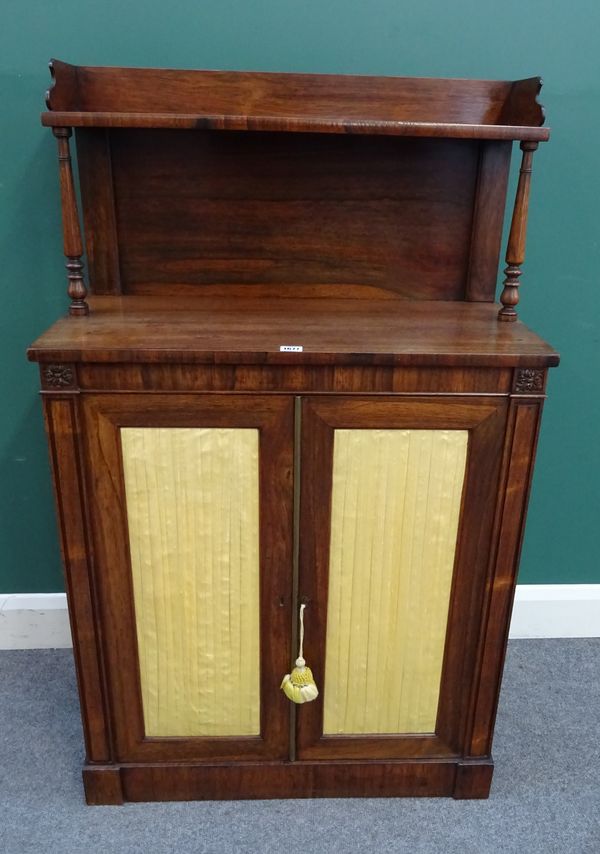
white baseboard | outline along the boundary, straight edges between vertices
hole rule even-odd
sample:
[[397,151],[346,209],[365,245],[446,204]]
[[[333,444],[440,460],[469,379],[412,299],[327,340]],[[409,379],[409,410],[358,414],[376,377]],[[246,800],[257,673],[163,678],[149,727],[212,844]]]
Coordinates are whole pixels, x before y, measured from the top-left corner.
[[600,637],[600,584],[556,584],[552,585],[518,585],[517,587],[510,631],[510,638],[557,638]]
[[[545,638],[600,637],[600,584],[559,585],[518,585],[510,631],[510,638]],[[0,594],[0,649],[67,648],[72,646],[65,593],[49,594]]]
[[67,648],[72,646],[66,598],[65,593],[42,593],[40,594],[0,594],[0,650],[15,649],[58,648]]

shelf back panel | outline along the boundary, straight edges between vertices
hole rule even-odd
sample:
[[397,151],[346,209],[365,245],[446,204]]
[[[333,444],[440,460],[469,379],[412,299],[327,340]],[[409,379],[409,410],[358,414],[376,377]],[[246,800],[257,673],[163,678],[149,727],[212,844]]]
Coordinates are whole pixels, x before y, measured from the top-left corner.
[[[468,282],[481,152],[486,143],[470,140],[353,137],[295,134],[119,129],[78,130],[78,147],[91,291],[97,293],[150,294],[240,294],[373,296],[375,288],[381,295],[447,300],[464,300]],[[483,298],[493,299],[498,247],[485,288]],[[491,244],[500,240],[501,216],[497,217]]]

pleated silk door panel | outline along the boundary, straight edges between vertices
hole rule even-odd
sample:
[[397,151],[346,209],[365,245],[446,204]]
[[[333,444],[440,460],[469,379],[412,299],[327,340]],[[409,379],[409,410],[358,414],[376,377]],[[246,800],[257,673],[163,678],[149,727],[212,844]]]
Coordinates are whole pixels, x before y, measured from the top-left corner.
[[468,723],[470,689],[477,666],[476,656],[467,653],[483,628],[481,614],[489,561],[488,546],[506,415],[506,404],[498,399],[316,398],[304,400],[302,415],[302,467],[299,594],[307,604],[305,654],[321,690],[318,700],[299,708],[297,715],[298,755],[302,758],[398,757],[459,755]]
[[87,450],[97,475],[90,490],[99,601],[105,612],[107,668],[119,759],[202,758],[280,758],[288,755],[289,707],[278,686],[290,660],[289,636],[292,576],[293,404],[290,398],[251,396],[242,398],[224,395],[97,395],[85,400]]

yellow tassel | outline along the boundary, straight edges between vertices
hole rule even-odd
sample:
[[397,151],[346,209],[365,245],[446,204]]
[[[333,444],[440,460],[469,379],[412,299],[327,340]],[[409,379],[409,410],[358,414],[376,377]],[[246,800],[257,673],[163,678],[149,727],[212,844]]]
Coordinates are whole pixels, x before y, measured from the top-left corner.
[[288,698],[293,702],[300,704],[311,701],[317,698],[319,692],[315,683],[311,670],[303,664],[304,658],[298,658],[296,662],[296,666],[291,673],[285,675],[280,687]]
[[306,664],[303,654],[304,626],[303,613],[306,606],[303,603],[300,607],[300,634],[299,655],[296,661],[296,665],[290,674],[285,675],[280,687],[291,701],[298,704],[302,704],[316,699],[319,694],[312,672]]

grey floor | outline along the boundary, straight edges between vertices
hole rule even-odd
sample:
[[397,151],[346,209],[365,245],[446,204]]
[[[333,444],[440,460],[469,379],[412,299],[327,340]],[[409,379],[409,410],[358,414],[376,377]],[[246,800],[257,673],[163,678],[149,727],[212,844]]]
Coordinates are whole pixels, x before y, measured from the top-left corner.
[[600,640],[533,640],[510,643],[494,751],[496,771],[489,801],[456,802],[450,799],[254,801],[127,805],[123,807],[85,807],[80,778],[82,744],[71,651],[21,651],[0,653],[0,853],[47,852],[62,854],[194,852],[252,852],[288,854],[342,852],[395,852],[459,854],[535,854],[600,854]]

